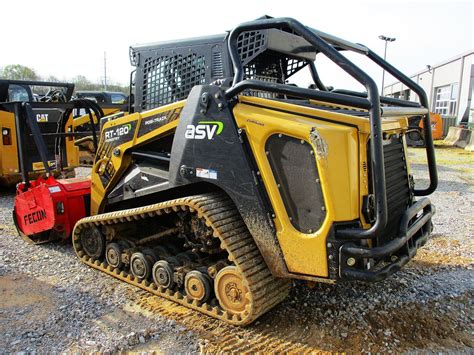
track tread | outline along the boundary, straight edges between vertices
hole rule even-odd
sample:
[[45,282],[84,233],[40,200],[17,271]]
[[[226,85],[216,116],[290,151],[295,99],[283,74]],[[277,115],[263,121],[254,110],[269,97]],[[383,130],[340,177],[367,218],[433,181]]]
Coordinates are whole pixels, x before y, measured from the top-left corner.
[[[290,288],[290,281],[273,277],[265,263],[253,239],[248,231],[232,201],[226,196],[220,193],[210,193],[186,197],[146,206],[119,211],[106,213],[81,219],[76,225],[73,234],[73,240],[74,248],[81,261],[89,266],[102,271],[116,278],[143,289],[155,295],[161,296],[189,308],[196,310],[213,317],[235,325],[245,325],[250,323],[279,303],[287,296]],[[213,236],[220,239],[221,247],[229,253],[229,260],[234,261],[235,265],[244,278],[244,282],[249,290],[250,305],[243,317],[232,315],[217,306],[212,306],[191,301],[187,296],[178,291],[165,290],[151,282],[137,280],[128,272],[110,268],[106,263],[91,259],[83,253],[79,236],[93,226],[107,225],[129,221],[134,221],[158,215],[174,213],[179,211],[189,211],[204,219],[207,225],[213,229]]]

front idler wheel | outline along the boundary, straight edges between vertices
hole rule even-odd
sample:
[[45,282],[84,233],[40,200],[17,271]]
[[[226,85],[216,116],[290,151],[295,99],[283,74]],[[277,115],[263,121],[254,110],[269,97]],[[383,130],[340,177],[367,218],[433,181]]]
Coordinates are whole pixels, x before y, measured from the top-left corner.
[[219,271],[216,276],[214,283],[214,290],[219,303],[224,310],[232,314],[243,314],[250,303],[248,287],[244,283],[242,276],[235,266],[227,266]]
[[93,228],[90,233],[82,233],[80,239],[81,246],[85,253],[90,257],[94,259],[99,259],[104,255],[106,244],[105,236],[96,228]]

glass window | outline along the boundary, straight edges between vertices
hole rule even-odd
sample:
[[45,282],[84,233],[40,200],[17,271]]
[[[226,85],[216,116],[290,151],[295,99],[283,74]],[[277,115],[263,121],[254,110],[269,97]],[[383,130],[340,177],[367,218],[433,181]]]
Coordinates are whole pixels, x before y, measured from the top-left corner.
[[24,87],[17,85],[13,84],[9,86],[8,92],[9,96],[9,100],[10,102],[17,101],[25,102],[30,100],[28,93],[28,92]]
[[459,86],[458,83],[453,83],[453,84],[435,88],[435,93],[434,112],[442,115],[453,116],[456,114],[457,100]]
[[126,103],[126,99],[124,95],[118,94],[111,94],[111,103],[114,104],[124,104]]
[[452,83],[451,90],[451,98],[452,100],[456,100],[458,96],[459,87],[458,83],[454,83],[453,85]]

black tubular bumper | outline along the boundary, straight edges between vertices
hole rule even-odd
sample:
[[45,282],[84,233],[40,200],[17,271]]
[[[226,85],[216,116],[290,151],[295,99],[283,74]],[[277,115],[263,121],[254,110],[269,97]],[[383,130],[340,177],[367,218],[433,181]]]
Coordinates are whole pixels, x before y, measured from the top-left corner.
[[[431,219],[435,212],[435,207],[428,198],[422,198],[407,209],[401,218],[400,222],[399,235],[386,244],[371,248],[367,246],[359,246],[352,242],[345,243],[340,247],[339,254],[339,273],[341,278],[347,280],[358,280],[372,282],[381,281],[402,268],[411,259],[415,256],[417,249],[425,244],[432,230],[432,226]],[[386,265],[376,270],[367,269],[363,259],[384,260]]]

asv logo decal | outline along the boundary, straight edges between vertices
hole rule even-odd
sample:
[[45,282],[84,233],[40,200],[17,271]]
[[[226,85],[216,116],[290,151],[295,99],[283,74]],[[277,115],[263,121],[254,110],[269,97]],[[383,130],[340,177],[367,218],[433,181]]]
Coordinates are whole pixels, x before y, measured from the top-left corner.
[[202,121],[197,125],[187,125],[185,135],[185,139],[200,139],[198,140],[206,139],[211,140],[216,136],[220,135],[223,129],[223,123],[218,121]]

